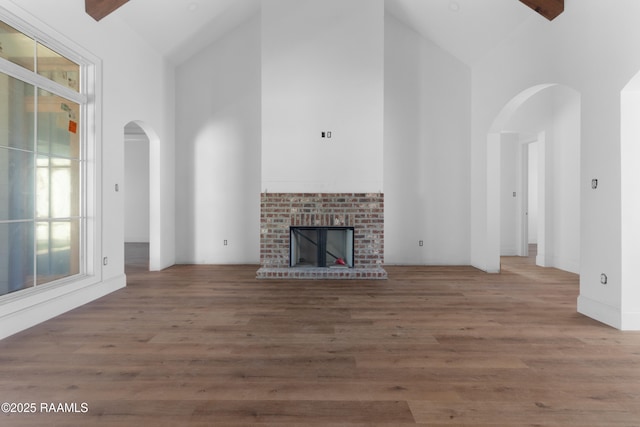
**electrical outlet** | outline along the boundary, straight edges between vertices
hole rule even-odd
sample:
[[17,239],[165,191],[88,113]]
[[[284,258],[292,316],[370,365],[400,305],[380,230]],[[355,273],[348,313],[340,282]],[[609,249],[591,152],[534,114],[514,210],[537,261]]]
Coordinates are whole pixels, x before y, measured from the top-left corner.
[[106,266],[108,265],[108,257],[104,257],[103,260],[103,265]]
[[602,273],[600,277],[600,280],[601,284],[606,285],[608,281],[608,278],[606,274]]
[[592,179],[591,185],[592,189],[597,189],[598,185],[598,179]]
[[423,240],[419,240],[419,242],[418,243],[420,247],[423,247]]
[[224,240],[223,243],[224,246],[228,246],[228,240]]

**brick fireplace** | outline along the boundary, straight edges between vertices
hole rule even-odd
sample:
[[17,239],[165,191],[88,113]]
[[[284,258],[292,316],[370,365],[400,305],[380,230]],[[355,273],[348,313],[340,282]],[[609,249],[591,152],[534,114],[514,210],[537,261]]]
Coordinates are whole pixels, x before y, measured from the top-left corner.
[[[258,279],[387,279],[387,272],[383,269],[384,257],[384,195],[380,193],[261,193],[260,269],[256,272]],[[353,227],[353,267],[336,269],[325,267],[295,268],[290,267],[290,229],[292,227]]]

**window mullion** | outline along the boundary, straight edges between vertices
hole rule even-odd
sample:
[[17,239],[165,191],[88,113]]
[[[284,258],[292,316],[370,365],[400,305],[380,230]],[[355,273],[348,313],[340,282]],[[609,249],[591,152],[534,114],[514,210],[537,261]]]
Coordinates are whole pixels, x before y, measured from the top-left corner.
[[79,93],[47,78],[24,68],[3,58],[0,58],[0,71],[13,77],[39,87],[57,95],[79,104],[83,104],[87,102],[87,97],[85,94]]
[[34,87],[34,103],[33,126],[33,186],[34,184],[33,195],[34,198],[33,203],[33,287],[37,286],[37,280],[38,276],[37,272],[38,242],[37,230],[38,188],[37,182],[38,174],[38,165],[37,161],[38,157],[38,108],[39,96],[37,87]]

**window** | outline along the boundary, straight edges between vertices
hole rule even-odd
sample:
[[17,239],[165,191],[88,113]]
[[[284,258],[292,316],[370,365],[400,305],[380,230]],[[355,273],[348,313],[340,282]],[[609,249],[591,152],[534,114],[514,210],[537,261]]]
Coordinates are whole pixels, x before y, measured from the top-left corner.
[[89,102],[81,78],[86,67],[77,55],[39,39],[36,35],[18,29],[0,19],[0,296],[54,282],[86,273],[85,253],[87,233],[86,182],[86,164],[87,142],[85,125]]

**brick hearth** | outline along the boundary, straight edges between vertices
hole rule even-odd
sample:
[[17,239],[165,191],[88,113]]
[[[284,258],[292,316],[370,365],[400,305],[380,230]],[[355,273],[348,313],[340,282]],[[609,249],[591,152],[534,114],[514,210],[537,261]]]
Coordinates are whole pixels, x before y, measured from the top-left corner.
[[[384,257],[384,194],[378,193],[261,193],[261,211],[260,268],[257,273],[257,279],[387,279],[387,272],[383,269]],[[290,233],[289,226],[343,226],[354,227],[354,267],[347,269],[315,268],[289,268]]]

